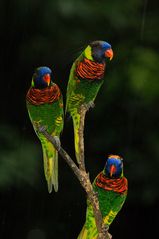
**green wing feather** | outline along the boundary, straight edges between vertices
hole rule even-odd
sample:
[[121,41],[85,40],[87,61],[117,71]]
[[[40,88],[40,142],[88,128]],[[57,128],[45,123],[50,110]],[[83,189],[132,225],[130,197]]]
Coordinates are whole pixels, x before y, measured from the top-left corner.
[[[75,74],[76,72],[76,66],[78,63],[78,62],[83,60],[83,54],[81,54],[75,61],[72,66],[70,72],[69,79],[67,87],[67,94],[66,103],[66,107],[65,111],[68,112],[66,111],[70,112],[72,107],[71,104],[72,106],[72,99],[71,101],[72,96],[76,95],[75,90],[76,92],[77,85],[77,81],[78,79]],[[77,102],[76,103],[77,105]]]

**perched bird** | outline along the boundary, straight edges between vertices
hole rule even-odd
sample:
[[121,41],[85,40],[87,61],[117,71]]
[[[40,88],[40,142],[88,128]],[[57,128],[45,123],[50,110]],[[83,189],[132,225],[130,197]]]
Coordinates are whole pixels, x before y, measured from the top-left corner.
[[[95,192],[97,192],[98,197],[99,201],[99,205],[103,220],[106,226],[109,226],[112,222],[122,207],[125,201],[127,195],[128,187],[128,183],[126,178],[124,177],[123,172],[123,162],[122,158],[117,155],[110,155],[107,160],[104,168],[103,171],[98,174],[93,183],[93,188]],[[87,201],[86,221],[78,237],[78,239],[96,239],[98,235],[98,232],[96,227],[95,220],[93,212],[93,209],[89,201],[87,199]]]
[[70,73],[67,89],[66,112],[69,112],[73,120],[74,131],[75,151],[77,160],[79,163],[79,154],[80,156],[79,147],[79,131],[81,116],[80,112],[80,108],[82,105],[85,106],[86,111],[95,104],[93,103],[100,88],[103,83],[103,79],[105,71],[106,63],[106,58],[113,59],[113,52],[110,44],[104,41],[92,41],[75,61],[72,66]]
[[59,138],[60,134],[63,129],[63,100],[62,95],[59,88],[56,84],[51,81],[51,74],[52,72],[50,68],[44,66],[36,69],[33,75],[30,89],[28,91],[26,97],[26,103],[30,119],[34,129],[37,135],[41,142],[43,154],[44,167],[44,171],[48,186],[49,193],[53,192],[52,191],[52,184],[56,193],[58,190],[58,152],[50,142],[46,139],[44,135],[38,132],[37,126],[46,126],[47,130],[50,135],[54,136],[58,143],[60,143]]

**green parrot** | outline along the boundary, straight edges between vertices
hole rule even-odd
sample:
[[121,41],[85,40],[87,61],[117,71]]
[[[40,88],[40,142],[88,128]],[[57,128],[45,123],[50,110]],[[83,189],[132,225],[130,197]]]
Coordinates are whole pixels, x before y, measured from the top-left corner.
[[[93,188],[95,192],[97,192],[99,203],[100,210],[103,218],[103,222],[104,222],[106,226],[111,226],[110,225],[122,207],[124,203],[127,196],[128,187],[128,183],[126,178],[124,177],[123,172],[123,162],[122,158],[117,155],[110,155],[107,160],[104,168],[103,171],[98,174],[93,183]],[[86,222],[85,223],[78,237],[78,239],[97,239],[98,233],[96,226],[92,205],[91,205],[89,200],[87,200]]]
[[37,126],[46,126],[47,130],[50,135],[54,136],[58,144],[60,144],[60,139],[59,141],[60,134],[63,129],[63,98],[59,88],[56,84],[51,81],[51,74],[52,72],[50,68],[44,66],[36,69],[33,75],[30,89],[28,91],[26,97],[26,103],[30,119],[34,129],[37,135],[41,142],[43,154],[44,168],[45,177],[47,181],[49,194],[52,192],[52,184],[56,193],[58,190],[58,152],[50,142],[46,139],[44,135],[38,132]]
[[110,44],[104,41],[92,41],[75,61],[72,66],[70,73],[67,89],[66,112],[69,112],[73,120],[74,132],[75,150],[77,161],[79,162],[80,149],[79,148],[79,132],[81,116],[80,111],[81,106],[84,106],[86,110],[85,112],[92,106],[93,108],[94,103],[93,103],[100,88],[103,83],[103,79],[105,71],[106,63],[106,58],[113,59],[113,52]]

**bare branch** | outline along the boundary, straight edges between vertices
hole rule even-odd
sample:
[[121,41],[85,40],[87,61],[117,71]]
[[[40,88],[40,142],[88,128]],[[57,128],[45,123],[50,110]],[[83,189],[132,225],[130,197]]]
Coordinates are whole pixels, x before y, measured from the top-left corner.
[[79,137],[79,147],[80,151],[79,158],[79,169],[85,171],[86,171],[85,166],[84,151],[84,127],[85,117],[87,110],[85,106],[83,105],[81,105],[79,113],[80,115],[80,120],[79,133],[78,131]]
[[[55,138],[53,137],[47,132],[46,127],[37,125],[39,126],[36,126],[37,130],[44,135],[47,139],[49,141],[52,143],[61,156],[66,162],[72,170],[80,182],[80,183],[86,192],[87,194],[87,196],[90,201],[93,208],[97,229],[99,233],[97,239],[110,239],[111,237],[109,233],[108,232],[108,228],[106,228],[103,222],[103,221],[99,206],[99,202],[97,193],[94,192],[93,189],[92,185],[89,178],[89,174],[85,172],[85,167],[80,169],[77,166],[68,154],[60,145],[60,148]],[[80,145],[82,145],[83,149],[84,150],[84,141],[82,141]],[[84,151],[83,152],[82,159],[84,164]],[[84,124],[82,121],[82,126],[84,126]],[[83,138],[83,133],[81,135]]]

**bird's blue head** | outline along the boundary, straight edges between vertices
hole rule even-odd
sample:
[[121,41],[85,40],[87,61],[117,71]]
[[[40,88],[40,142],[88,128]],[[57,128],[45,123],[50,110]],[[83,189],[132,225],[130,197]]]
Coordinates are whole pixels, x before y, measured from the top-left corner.
[[90,43],[87,47],[84,52],[85,57],[90,60],[97,61],[95,62],[101,63],[105,62],[106,57],[107,58],[110,58],[110,61],[113,57],[113,51],[110,44],[104,41],[94,41]]
[[104,170],[104,174],[108,177],[112,179],[115,178],[119,178],[123,176],[123,160],[120,156],[116,155],[110,155],[107,160],[106,163]]
[[32,78],[32,82],[31,84],[33,88],[39,89],[43,89],[49,87],[51,83],[51,74],[52,72],[50,68],[45,66],[40,67],[36,68],[35,72],[34,73]]

